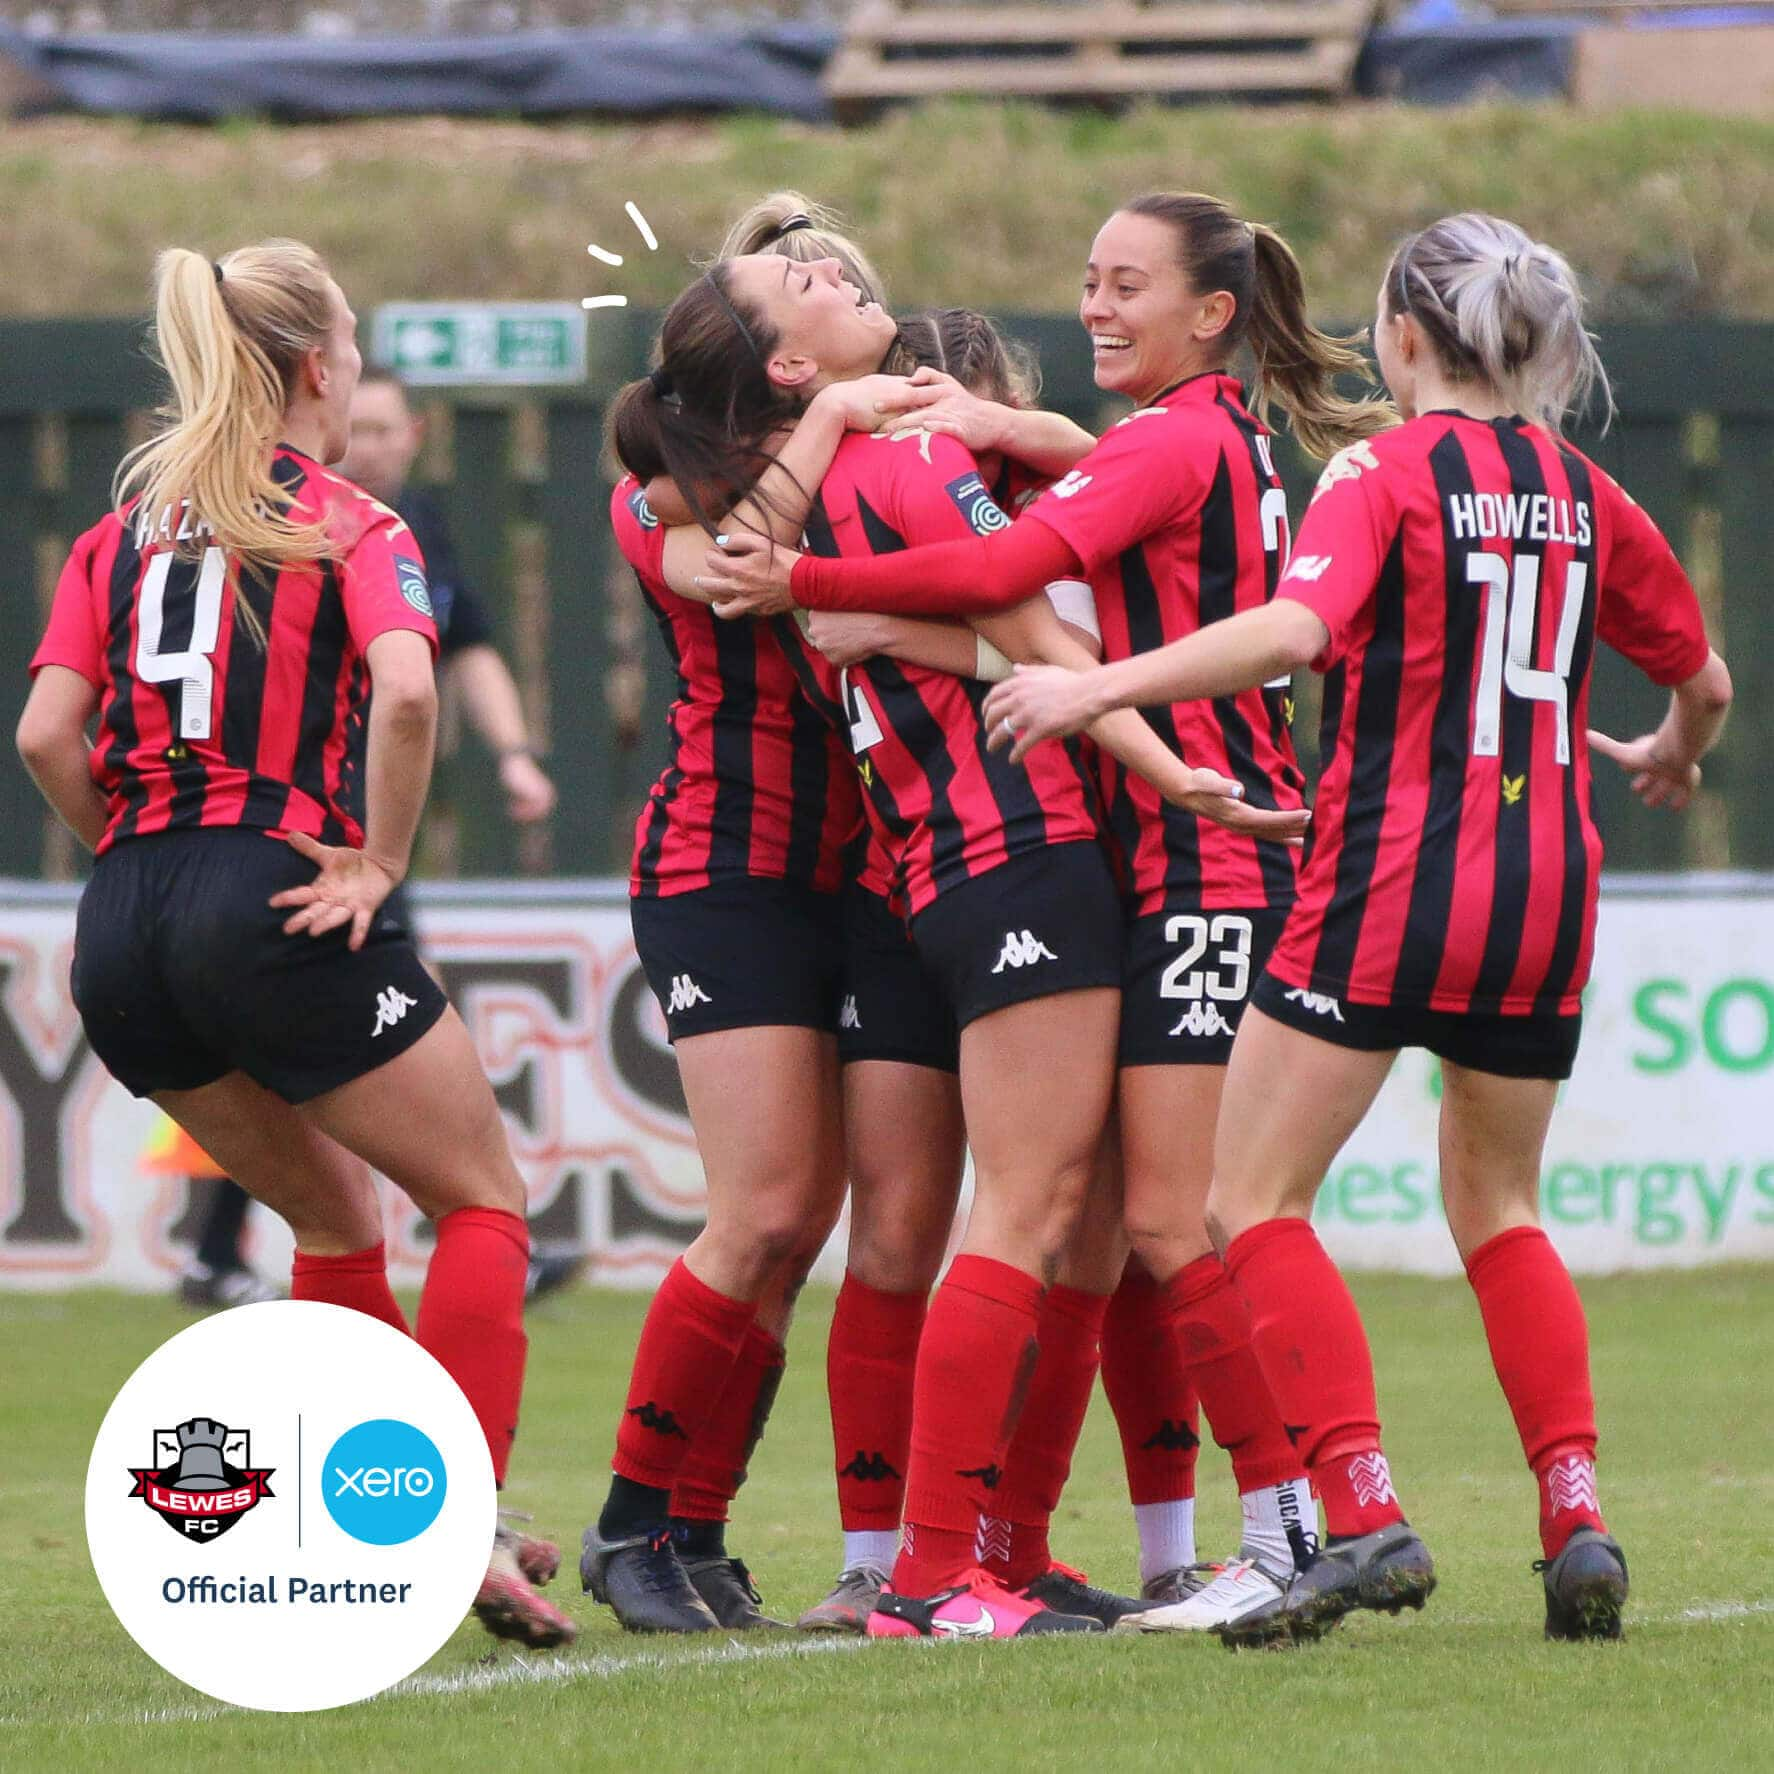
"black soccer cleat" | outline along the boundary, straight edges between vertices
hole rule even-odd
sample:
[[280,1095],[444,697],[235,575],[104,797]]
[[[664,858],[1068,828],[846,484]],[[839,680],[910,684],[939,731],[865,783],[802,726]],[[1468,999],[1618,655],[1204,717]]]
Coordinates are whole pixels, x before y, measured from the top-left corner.
[[633,1632],[689,1633],[716,1630],[720,1624],[692,1585],[673,1547],[670,1528],[612,1541],[602,1539],[595,1524],[584,1530],[580,1568],[583,1589],[611,1608],[622,1627]]
[[1558,1641],[1617,1640],[1624,1636],[1621,1616],[1630,1585],[1623,1551],[1611,1536],[1588,1527],[1577,1527],[1555,1559],[1534,1561],[1533,1570],[1543,1576],[1546,1599],[1545,1638]]
[[1362,1609],[1398,1614],[1404,1607],[1420,1610],[1437,1584],[1428,1548],[1407,1524],[1401,1522],[1352,1540],[1331,1544],[1316,1552],[1275,1601],[1215,1629],[1228,1648],[1264,1648],[1317,1640],[1347,1612]]
[[1056,1562],[1049,1570],[1022,1588],[1018,1593],[1060,1614],[1093,1618],[1110,1631],[1122,1617],[1144,1611],[1150,1604],[1144,1601],[1116,1594],[1091,1585],[1083,1573]]
[[702,1557],[680,1557],[680,1563],[693,1588],[721,1627],[731,1630],[789,1629],[787,1622],[767,1616],[761,1609],[761,1597],[743,1560],[722,1554]]

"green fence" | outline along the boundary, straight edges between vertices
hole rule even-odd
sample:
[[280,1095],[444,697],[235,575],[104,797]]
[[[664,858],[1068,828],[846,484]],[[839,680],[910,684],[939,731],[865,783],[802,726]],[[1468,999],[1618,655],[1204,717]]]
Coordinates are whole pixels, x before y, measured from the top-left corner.
[[[601,435],[607,395],[643,366],[649,316],[614,312],[593,319],[591,375],[583,388],[512,394],[458,390],[429,410],[438,421],[418,478],[437,481],[468,577],[485,595],[546,736],[562,800],[547,832],[523,838],[501,815],[490,761],[468,740],[440,769],[430,867],[454,874],[622,872],[634,815],[661,760],[670,683],[662,651],[611,556]],[[1756,786],[1774,779],[1774,534],[1764,510],[1774,498],[1774,326],[1714,325],[1615,328],[1602,338],[1621,413],[1608,437],[1578,440],[1630,489],[1674,542],[1696,580],[1739,689],[1727,743],[1708,770],[1709,793],[1697,817],[1679,824],[1637,811],[1610,770],[1598,774],[1598,808],[1615,868],[1774,867],[1774,822],[1762,816]],[[0,709],[9,734],[25,695],[24,665],[39,635],[48,595],[69,543],[104,510],[112,468],[159,394],[137,324],[119,320],[0,324]],[[21,768],[0,766],[0,874],[64,873],[77,864],[66,841],[55,834]],[[1073,321],[1049,316],[1013,318],[1011,327],[1037,347],[1046,373],[1046,401],[1091,425],[1107,417]],[[1592,704],[1599,725],[1636,732],[1655,721],[1662,698],[1604,649]],[[1281,464],[1299,504],[1311,487],[1310,465],[1284,450]],[[1312,752],[1311,694],[1302,698],[1301,749]]]

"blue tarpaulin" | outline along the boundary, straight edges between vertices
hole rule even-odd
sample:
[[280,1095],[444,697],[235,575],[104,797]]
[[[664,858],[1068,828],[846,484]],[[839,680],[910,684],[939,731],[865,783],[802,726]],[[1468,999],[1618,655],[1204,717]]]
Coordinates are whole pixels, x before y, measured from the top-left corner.
[[291,120],[398,114],[544,116],[591,112],[623,114],[754,109],[814,121],[831,115],[818,80],[840,37],[831,27],[787,24],[752,30],[675,32],[593,29],[396,39],[123,34],[34,37],[0,23],[0,54],[41,82],[51,106],[103,114],[204,121],[247,113]]

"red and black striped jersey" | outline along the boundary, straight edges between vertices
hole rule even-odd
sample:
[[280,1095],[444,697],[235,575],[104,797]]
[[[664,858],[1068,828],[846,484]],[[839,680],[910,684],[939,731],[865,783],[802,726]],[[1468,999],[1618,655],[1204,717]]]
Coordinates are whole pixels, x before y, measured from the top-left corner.
[[[789,618],[771,624],[803,695],[826,723],[850,759],[850,725],[844,711],[843,673],[812,645],[804,629],[805,614],[797,611]],[[890,846],[878,824],[871,819],[863,819],[851,846],[846,875],[847,882],[890,902],[897,914],[905,909],[895,898],[897,846]],[[860,771],[860,760],[853,760],[851,769]]]
[[1488,422],[1438,411],[1343,452],[1325,468],[1279,591],[1319,613],[1332,638],[1314,667],[1326,673],[1322,735],[1324,765],[1298,904],[1269,968],[1287,986],[1359,1003],[1507,1014],[1575,1012],[1589,972],[1602,845],[1591,816],[1587,716],[1593,643],[1599,636],[1665,686],[1694,675],[1709,655],[1696,595],[1662,535],[1610,478],[1562,441],[1517,418]]
[[[1271,458],[1269,433],[1243,406],[1241,387],[1229,376],[1207,373],[1193,377],[1111,428],[1089,455],[1031,505],[1026,516],[1062,537],[1082,562],[1094,591],[1106,660],[1118,660],[1165,645],[1213,622],[1262,605],[1273,595],[1289,547],[1285,496]],[[1167,802],[1145,781],[1099,752],[1109,824],[1129,876],[1137,914],[1196,907],[1288,907],[1295,893],[1296,864],[1289,846],[1235,833]],[[1241,694],[1145,711],[1160,736],[1193,767],[1214,769],[1241,781],[1251,807],[1295,809],[1303,804],[1304,783],[1289,731],[1292,689],[1284,682]]]
[[[878,655],[839,674],[839,693],[873,822],[896,863],[895,898],[913,916],[942,892],[1015,856],[1050,844],[1097,839],[1096,792],[1074,742],[1038,747],[1021,766],[988,749],[981,710],[988,685]],[[970,452],[950,438],[912,429],[890,437],[850,434],[841,445],[806,522],[808,552],[825,557],[876,555],[998,530],[1009,522],[983,483]]]
[[637,821],[630,884],[631,896],[665,896],[698,889],[718,878],[753,876],[790,880],[824,892],[842,885],[846,848],[862,821],[855,773],[841,740],[801,693],[772,623],[720,620],[710,608],[674,594],[663,578],[664,531],[633,476],[625,476],[611,495],[612,523],[617,544],[635,574],[673,664],[678,690],[668,714],[672,753]]
[[[90,770],[111,804],[99,852],[130,836],[202,826],[244,826],[279,835],[302,831],[329,843],[361,846],[360,801],[370,642],[385,632],[410,628],[437,645],[423,562],[408,527],[392,510],[298,451],[279,445],[271,472],[290,498],[289,515],[298,525],[325,521],[337,547],[330,559],[290,564],[274,575],[243,568],[217,545],[191,551],[211,531],[186,502],[154,513],[135,503],[80,536],[61,575],[45,636],[31,666],[64,665],[92,681],[102,696]],[[239,616],[235,585],[263,630],[263,643]]]

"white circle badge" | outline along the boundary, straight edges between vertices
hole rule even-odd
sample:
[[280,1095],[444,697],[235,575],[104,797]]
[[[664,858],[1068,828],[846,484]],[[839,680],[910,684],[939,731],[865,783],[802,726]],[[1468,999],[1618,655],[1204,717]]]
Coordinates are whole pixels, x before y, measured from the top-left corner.
[[460,1625],[486,1572],[496,1521],[495,1489],[485,1436],[456,1382],[415,1340],[364,1314],[309,1301],[236,1307],[192,1325],[149,1355],[120,1390],[98,1432],[86,1481],[86,1526],[95,1573],[120,1622],[150,1658],[193,1688],[235,1705],[275,1711],[311,1711],[360,1701],[410,1674],[434,1654]]

